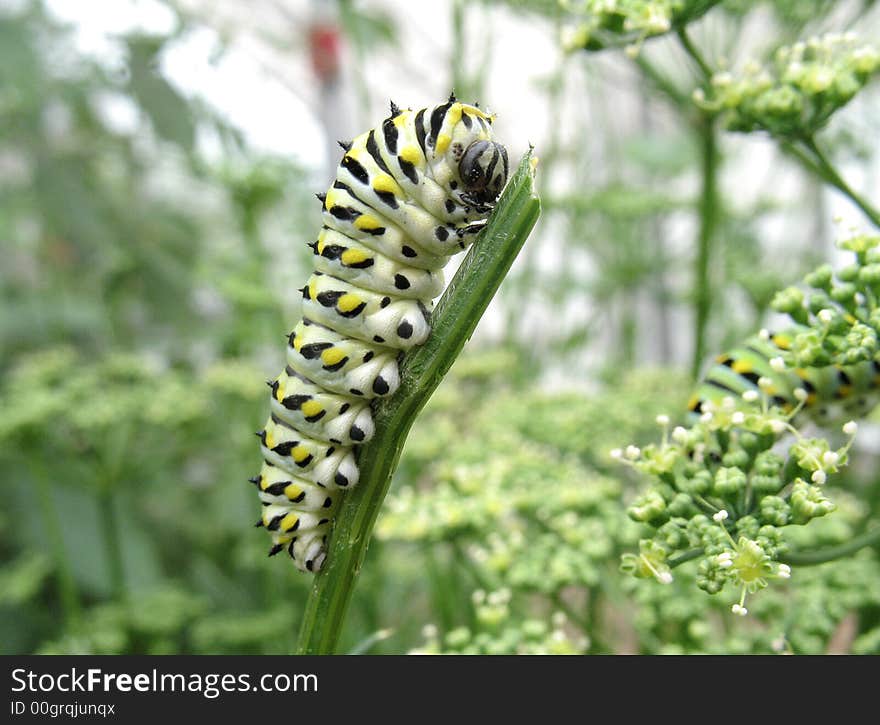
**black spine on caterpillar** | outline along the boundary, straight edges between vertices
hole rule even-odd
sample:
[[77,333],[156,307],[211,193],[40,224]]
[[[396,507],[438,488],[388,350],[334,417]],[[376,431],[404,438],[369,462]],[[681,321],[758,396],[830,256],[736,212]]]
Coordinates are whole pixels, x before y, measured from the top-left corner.
[[323,206],[323,226],[312,246],[314,270],[303,290],[302,318],[289,335],[285,370],[271,382],[271,416],[259,435],[264,462],[260,473],[250,481],[257,487],[263,508],[258,524],[271,533],[270,556],[286,549],[300,571],[318,571],[325,561],[327,535],[343,491],[359,481],[355,449],[373,435],[371,400],[393,394],[399,385],[399,353],[425,342],[430,331],[430,309],[444,285],[442,270],[449,258],[472,242],[493,207],[508,177],[508,160],[505,148],[493,140],[491,114],[451,98],[444,104],[415,111],[398,109],[392,102],[391,113],[381,124],[342,146],[345,152],[330,190],[318,197]]

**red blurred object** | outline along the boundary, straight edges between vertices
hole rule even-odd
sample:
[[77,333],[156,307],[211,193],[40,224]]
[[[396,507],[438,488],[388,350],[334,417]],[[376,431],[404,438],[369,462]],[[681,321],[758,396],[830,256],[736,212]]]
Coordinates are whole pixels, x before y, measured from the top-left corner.
[[317,77],[323,82],[329,81],[339,75],[340,67],[341,34],[337,25],[319,23],[312,26],[309,31],[309,48],[312,67]]

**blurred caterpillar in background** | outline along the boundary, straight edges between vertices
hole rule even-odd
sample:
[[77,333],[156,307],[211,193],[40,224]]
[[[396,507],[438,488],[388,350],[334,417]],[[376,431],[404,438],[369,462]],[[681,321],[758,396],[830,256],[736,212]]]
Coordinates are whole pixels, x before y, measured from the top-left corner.
[[803,400],[803,412],[798,414],[807,416],[820,425],[826,426],[852,418],[864,418],[880,401],[880,363],[873,361],[859,363],[855,365],[781,369],[771,362],[789,349],[795,336],[808,328],[796,326],[775,334],[764,331],[748,339],[741,345],[718,357],[699,384],[688,404],[689,411],[695,416],[703,413],[707,402],[718,407],[726,396],[740,399],[743,393],[752,390],[760,392],[759,379],[766,378],[763,392],[772,403],[791,413]]
[[264,463],[259,475],[249,480],[256,485],[263,508],[260,522],[272,534],[271,557],[285,548],[301,571],[319,571],[326,557],[325,542],[343,491],[359,481],[354,447],[369,440],[374,432],[370,400],[393,394],[399,385],[398,365],[401,352],[424,343],[430,332],[429,315],[434,299],[444,288],[443,268],[450,257],[468,246],[483,226],[508,178],[508,159],[505,147],[493,140],[493,117],[474,105],[458,103],[453,94],[445,104],[416,111],[399,109],[392,102],[390,116],[343,147],[345,152],[330,190],[319,198],[323,205],[323,226],[312,244],[314,271],[303,289],[302,318],[288,337],[286,369],[271,382],[271,415],[259,436]]

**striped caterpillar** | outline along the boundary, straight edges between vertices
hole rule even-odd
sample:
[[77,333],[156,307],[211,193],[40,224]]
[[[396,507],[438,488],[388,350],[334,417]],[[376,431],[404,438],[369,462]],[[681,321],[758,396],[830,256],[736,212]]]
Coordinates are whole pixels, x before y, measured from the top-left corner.
[[371,400],[393,394],[399,385],[398,366],[402,352],[424,343],[429,334],[431,305],[444,286],[443,268],[450,257],[467,247],[482,228],[508,178],[508,160],[505,148],[492,139],[493,117],[476,106],[463,104],[451,96],[447,102],[432,108],[401,110],[392,103],[390,116],[349,143],[340,143],[345,152],[330,190],[317,196],[323,205],[323,226],[312,244],[314,271],[303,289],[302,318],[289,335],[285,370],[270,384],[271,414],[260,436],[263,468],[251,481],[256,485],[263,508],[258,523],[271,533],[270,557],[285,548],[299,570],[317,572],[325,562],[327,535],[344,490],[358,483],[356,448],[373,435]]
[[775,334],[764,331],[748,339],[741,345],[718,357],[699,384],[687,407],[692,414],[702,414],[707,402],[718,407],[725,397],[740,398],[745,391],[760,391],[758,381],[764,377],[768,382],[763,391],[770,402],[791,413],[803,401],[803,413],[820,425],[826,426],[851,418],[863,418],[877,405],[880,392],[880,363],[871,361],[845,366],[832,365],[821,367],[775,369],[770,361],[789,349],[793,339],[805,327],[793,327]]

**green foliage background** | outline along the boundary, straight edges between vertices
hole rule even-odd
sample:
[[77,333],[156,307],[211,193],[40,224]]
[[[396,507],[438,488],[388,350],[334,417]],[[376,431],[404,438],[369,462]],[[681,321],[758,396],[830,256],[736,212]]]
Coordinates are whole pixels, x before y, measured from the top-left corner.
[[[311,179],[288,160],[258,154],[212,109],[182,95],[157,69],[162,50],[192,23],[212,20],[180,14],[178,29],[166,36],[126,36],[121,66],[107,68],[76,51],[69,34],[34,0],[0,11],[0,480],[0,652],[281,653],[291,652],[310,582],[280,560],[265,559],[266,541],[251,526],[259,505],[247,483],[259,455],[253,434],[265,415],[265,380],[280,364],[282,335],[296,314],[283,306],[286,282],[303,280],[308,262],[301,229],[318,226]],[[598,148],[595,118],[538,149],[545,216],[498,299],[505,325],[493,344],[469,347],[412,431],[355,596],[341,650],[380,652],[880,652],[880,561],[870,548],[845,561],[797,570],[791,583],[756,596],[749,620],[731,619],[728,601],[699,592],[686,565],[670,587],[622,576],[619,555],[634,548],[640,532],[624,511],[643,483],[608,457],[611,448],[656,440],[659,412],[680,419],[697,363],[762,323],[774,292],[796,281],[824,255],[822,213],[812,202],[823,177],[807,166],[802,182],[810,193],[785,208],[769,193],[744,201],[734,192],[742,177],[706,191],[706,125],[689,93],[704,84],[670,39],[645,40],[637,58],[609,49],[635,75],[648,117],[662,106],[667,120],[641,133],[621,138],[607,106],[597,99]],[[848,3],[845,17],[828,2],[700,3],[695,33],[717,62],[756,21],[770,26],[768,55],[779,45],[822,30],[880,26],[874,3]],[[833,480],[840,511],[803,533],[805,548],[847,541],[877,511],[878,489],[874,457],[862,450],[849,473]],[[880,121],[876,88],[867,88],[863,106],[822,132],[826,147],[866,168],[874,162]],[[540,88],[551,116],[574,97],[602,98],[598,54],[564,56]],[[464,44],[469,23],[501,13],[529,13],[539,32],[554,33],[573,18],[548,2],[470,3],[451,2],[454,42]],[[394,18],[344,1],[339,15],[357,57],[396,40]],[[750,146],[714,126],[711,174],[739,174]],[[480,65],[454,49],[447,73],[457,89],[482,92]],[[118,131],[102,111],[102,98],[123,101],[135,110],[135,131]],[[538,263],[548,245],[563,259],[590,261],[588,273],[568,264],[549,269]],[[280,225],[289,242],[280,276],[268,240]],[[207,161],[197,148],[200,132],[219,139],[223,161]],[[781,220],[785,230],[770,258],[762,230]],[[560,321],[545,329],[521,311],[527,306]],[[650,334],[645,308],[660,311],[660,334]],[[699,228],[682,236],[682,218]],[[677,349],[686,338],[694,361]],[[365,93],[363,69],[351,70]]]

